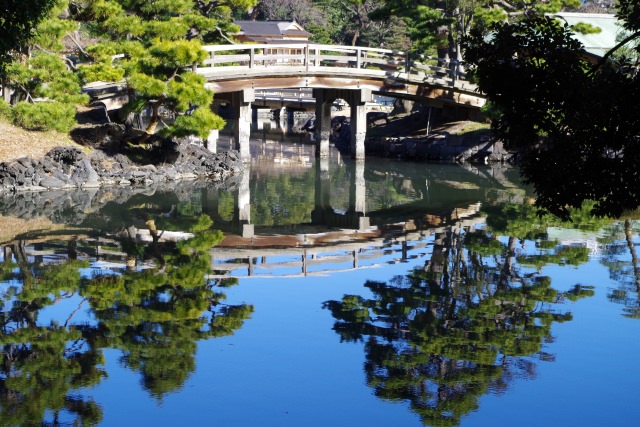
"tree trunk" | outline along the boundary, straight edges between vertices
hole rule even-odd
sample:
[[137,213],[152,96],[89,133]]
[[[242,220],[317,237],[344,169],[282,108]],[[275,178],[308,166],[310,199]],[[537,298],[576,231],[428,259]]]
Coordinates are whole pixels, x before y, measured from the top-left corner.
[[143,143],[147,141],[152,135],[154,135],[160,122],[159,108],[162,104],[164,100],[164,96],[161,100],[156,101],[151,104],[152,111],[149,123],[146,128],[144,135],[140,138],[139,143]]
[[356,46],[356,44],[360,34],[360,31],[358,30],[356,30],[352,38],[351,45],[352,46]]

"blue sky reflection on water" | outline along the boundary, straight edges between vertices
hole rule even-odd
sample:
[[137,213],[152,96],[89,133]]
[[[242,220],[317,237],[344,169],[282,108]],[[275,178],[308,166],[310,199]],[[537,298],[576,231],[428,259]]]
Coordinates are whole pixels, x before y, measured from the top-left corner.
[[[353,292],[368,297],[362,285],[367,279],[386,280],[397,274],[405,274],[412,264],[397,264],[383,269],[360,270],[328,277],[310,277],[303,279],[242,279],[240,284],[227,292],[229,303],[252,303],[256,312],[234,336],[199,342],[196,371],[181,390],[156,403],[135,385],[135,375],[115,366],[109,369],[110,378],[101,385],[94,397],[106,407],[104,425],[131,425],[139,421],[159,425],[184,424],[234,426],[338,426],[355,425],[386,426],[391,425],[416,426],[423,425],[405,402],[380,401],[365,384],[363,344],[339,343],[339,336],[332,331],[334,321],[327,310],[321,308],[322,302]],[[553,362],[535,361],[535,378],[511,380],[505,393],[490,392],[480,398],[479,409],[463,417],[461,426],[506,426],[573,425],[588,426],[633,424],[638,398],[635,390],[640,374],[638,364],[640,321],[623,318],[620,306],[607,300],[607,293],[616,285],[608,278],[608,271],[596,258],[581,266],[546,266],[543,272],[553,277],[552,286],[560,290],[567,289],[578,283],[595,285],[595,296],[564,304],[559,308],[573,312],[573,320],[552,326],[554,342],[545,344],[543,350],[556,355]],[[111,350],[106,357],[112,363],[119,355]]]
[[[369,278],[380,277],[381,269],[343,273],[330,277],[309,277],[305,279],[241,279],[240,285],[227,291],[229,303],[251,303],[256,308],[252,318],[232,336],[201,342],[198,347],[197,374],[188,381],[181,394],[168,396],[156,421],[162,425],[172,425],[171,419],[175,415],[180,422],[227,426],[349,425],[365,422],[371,425],[421,425],[403,403],[381,403],[366,385],[362,371],[364,360],[362,344],[340,343],[339,338],[332,330],[334,321],[329,312],[321,308],[324,301],[339,298],[345,293],[362,293],[362,283]],[[407,264],[399,264],[393,268],[399,275],[406,271]],[[105,415],[106,424],[126,422],[126,418],[109,420]],[[114,398],[113,393],[106,391],[105,399]]]
[[484,425],[509,426],[517,419],[517,424],[525,426],[552,425],[596,426],[603,425],[635,425],[637,406],[640,400],[635,392],[640,374],[637,358],[640,347],[640,321],[622,317],[622,307],[609,301],[606,294],[617,285],[609,279],[608,270],[599,264],[598,259],[592,259],[588,264],[578,267],[549,267],[545,269],[554,279],[554,287],[577,282],[595,284],[595,295],[567,305],[573,315],[572,321],[554,325],[553,331],[555,342],[545,347],[556,355],[555,362],[538,364],[536,379],[513,384],[506,394],[498,396],[488,395],[481,400],[480,410],[470,416],[464,425]]

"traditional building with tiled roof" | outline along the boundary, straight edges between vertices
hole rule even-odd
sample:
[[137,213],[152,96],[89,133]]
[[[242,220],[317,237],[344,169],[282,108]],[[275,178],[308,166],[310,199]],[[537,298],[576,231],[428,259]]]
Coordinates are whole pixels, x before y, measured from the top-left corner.
[[276,43],[307,43],[311,34],[303,29],[303,27],[294,21],[235,21],[234,23],[240,27],[240,31],[233,36],[242,43],[248,42],[265,44]]

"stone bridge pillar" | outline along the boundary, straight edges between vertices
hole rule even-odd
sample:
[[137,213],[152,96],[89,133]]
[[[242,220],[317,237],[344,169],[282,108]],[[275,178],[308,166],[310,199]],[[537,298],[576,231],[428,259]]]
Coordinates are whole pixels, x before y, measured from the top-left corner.
[[324,157],[328,156],[329,146],[329,137],[331,133],[331,105],[337,99],[344,99],[350,106],[351,113],[350,118],[351,140],[351,149],[352,157],[356,159],[365,159],[365,153],[364,145],[366,134],[367,125],[366,116],[366,103],[372,101],[372,94],[370,89],[313,89],[313,95],[316,100],[316,120],[315,124],[318,143],[317,153],[319,157]]
[[367,127],[366,112],[366,102],[370,102],[372,98],[371,90],[361,89],[350,91],[351,95],[350,99],[346,99],[350,106],[351,110],[350,131],[351,129],[351,156],[357,160],[363,160],[365,157],[365,140]]
[[316,151],[316,155],[321,158],[328,157],[329,155],[329,142],[331,131],[331,107],[336,98],[331,97],[331,91],[326,89],[313,89],[313,96],[316,100],[315,109],[315,133],[317,142]]
[[234,128],[234,134],[235,148],[239,151],[241,159],[246,162],[250,160],[250,136],[252,117],[252,112],[251,103],[255,101],[255,94],[253,89],[245,89],[232,93],[231,102],[234,113],[234,117],[236,121]]

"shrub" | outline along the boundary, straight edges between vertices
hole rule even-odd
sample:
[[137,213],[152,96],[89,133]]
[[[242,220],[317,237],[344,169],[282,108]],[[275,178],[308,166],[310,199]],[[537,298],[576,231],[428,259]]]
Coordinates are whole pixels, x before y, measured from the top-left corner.
[[11,122],[13,118],[12,110],[10,105],[4,101],[5,100],[0,99],[0,120],[4,121],[8,121]]
[[75,125],[75,106],[71,104],[52,102],[44,102],[34,103],[20,102],[13,107],[13,121],[15,125],[28,130],[36,130],[40,131],[55,130],[66,133]]

